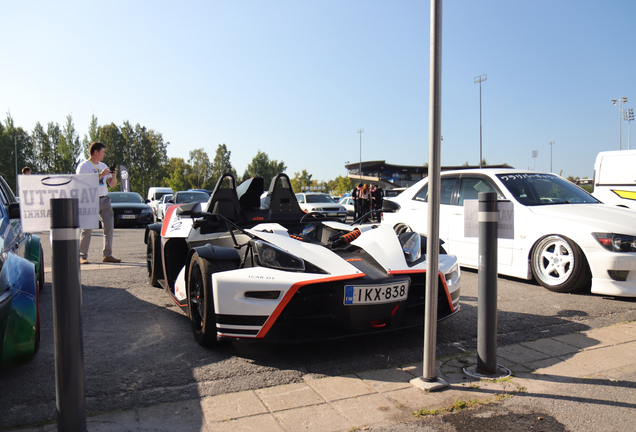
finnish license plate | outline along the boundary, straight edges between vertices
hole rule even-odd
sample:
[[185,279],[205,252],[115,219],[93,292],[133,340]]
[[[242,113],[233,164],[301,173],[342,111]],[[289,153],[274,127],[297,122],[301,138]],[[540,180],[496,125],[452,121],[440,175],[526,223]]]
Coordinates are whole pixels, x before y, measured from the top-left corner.
[[377,304],[395,302],[403,300],[407,298],[410,281],[404,280],[388,284],[376,285],[349,285],[345,286],[344,305],[364,304]]
[[121,218],[124,219],[134,219],[137,217],[134,215],[121,215]]

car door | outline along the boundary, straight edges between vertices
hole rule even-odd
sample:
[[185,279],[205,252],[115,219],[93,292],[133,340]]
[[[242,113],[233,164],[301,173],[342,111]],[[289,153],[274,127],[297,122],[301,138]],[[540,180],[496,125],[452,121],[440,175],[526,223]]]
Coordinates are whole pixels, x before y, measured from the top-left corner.
[[[428,206],[429,194],[427,182],[413,197],[408,203],[406,211],[402,212],[403,218],[403,222],[414,230],[418,232],[426,234],[428,229]],[[449,176],[441,179],[440,186],[439,236],[446,244],[449,234],[448,215],[450,211],[451,203],[455,190],[456,176]],[[448,253],[448,248],[444,246]]]
[[0,206],[2,207],[3,221],[1,229],[3,230],[3,236],[5,240],[5,250],[8,250],[15,254],[23,257],[25,256],[26,238],[22,230],[22,222],[20,218],[10,219],[9,214],[9,204],[17,202],[16,198],[4,179],[0,177]]
[[[466,237],[464,233],[464,205],[466,200],[478,200],[478,194],[481,192],[497,192],[499,201],[504,198],[494,183],[488,176],[482,175],[468,175],[462,176],[458,185],[458,193],[452,205],[448,207],[448,223],[449,227],[448,252],[457,256],[461,264],[473,267],[478,267],[479,244],[478,237]],[[498,239],[498,264],[509,266],[512,262],[512,239]]]

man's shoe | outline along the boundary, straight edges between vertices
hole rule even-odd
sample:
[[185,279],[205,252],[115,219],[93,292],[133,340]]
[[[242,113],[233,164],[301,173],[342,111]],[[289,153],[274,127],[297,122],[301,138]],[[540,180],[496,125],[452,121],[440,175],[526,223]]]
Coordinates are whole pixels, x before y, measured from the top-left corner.
[[120,263],[121,261],[121,259],[118,259],[112,256],[108,256],[110,257],[103,257],[102,261],[105,262],[116,263]]
[[80,257],[80,264],[89,264],[89,262],[86,258],[82,257]]

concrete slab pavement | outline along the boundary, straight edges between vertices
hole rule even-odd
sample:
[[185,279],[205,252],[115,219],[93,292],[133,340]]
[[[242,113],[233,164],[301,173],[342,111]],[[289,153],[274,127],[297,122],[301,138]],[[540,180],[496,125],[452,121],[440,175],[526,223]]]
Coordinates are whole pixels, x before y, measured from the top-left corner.
[[[606,420],[595,425],[593,420],[586,420],[590,431],[612,430],[611,409],[633,411],[636,407],[635,381],[624,377],[636,377],[636,322],[630,322],[614,326],[516,344],[498,349],[498,362],[513,371],[513,377],[497,381],[475,379],[462,372],[464,367],[476,365],[476,353],[466,353],[438,359],[437,374],[451,385],[442,391],[426,392],[412,386],[408,381],[422,375],[422,363],[393,368],[366,371],[347,375],[308,380],[304,382],[129,410],[91,415],[87,418],[88,430],[92,432],[149,431],[257,431],[262,432],[313,431],[397,430],[420,421],[428,415],[443,414],[506,399],[508,404],[569,398],[573,394],[583,394],[589,397],[577,396],[577,406],[584,410],[587,403],[601,406]],[[57,430],[57,424],[50,424],[10,430],[28,432]],[[614,384],[615,391],[594,391],[609,383]]]

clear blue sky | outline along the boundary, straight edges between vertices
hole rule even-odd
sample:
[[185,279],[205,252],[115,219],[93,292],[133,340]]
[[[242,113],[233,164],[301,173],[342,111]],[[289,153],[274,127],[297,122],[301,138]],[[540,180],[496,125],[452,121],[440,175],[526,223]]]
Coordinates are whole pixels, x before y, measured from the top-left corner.
[[[306,169],[317,180],[329,180],[345,174],[344,161],[357,162],[361,156],[358,129],[362,127],[362,160],[383,160],[395,164],[415,165],[428,162],[428,116],[430,3],[424,0],[204,1],[6,1],[2,1],[0,107],[11,114],[16,124],[31,132],[37,121],[63,124],[70,113],[81,138],[87,133],[91,115],[97,116],[100,125],[130,121],[161,132],[168,145],[168,156],[188,159],[188,151],[203,147],[212,159],[219,144],[224,143],[231,152],[231,162],[240,175],[259,150],[286,164],[289,176]],[[482,85],[483,156],[490,164],[507,163],[518,168],[550,169],[552,145],[552,172],[591,178],[596,153],[619,148],[619,108],[609,101],[627,95],[625,108],[636,107],[636,0],[446,0],[443,5],[442,86],[442,165],[479,164],[479,88],[473,77],[488,74]],[[622,149],[628,147],[628,122],[622,122]]]

